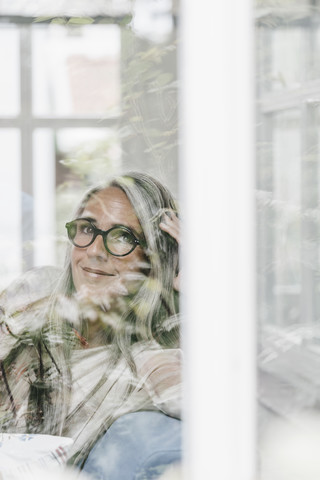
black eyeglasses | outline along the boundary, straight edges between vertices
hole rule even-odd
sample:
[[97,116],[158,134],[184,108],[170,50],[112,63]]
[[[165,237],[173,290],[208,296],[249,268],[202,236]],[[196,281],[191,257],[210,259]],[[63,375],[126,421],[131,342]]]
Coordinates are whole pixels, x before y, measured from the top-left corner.
[[88,220],[80,218],[67,223],[66,226],[69,238],[73,245],[80,248],[85,248],[91,245],[95,240],[98,235],[101,235],[103,239],[104,245],[107,251],[114,256],[122,257],[131,253],[140,243],[130,228],[123,226],[115,226],[106,231],[101,230]]

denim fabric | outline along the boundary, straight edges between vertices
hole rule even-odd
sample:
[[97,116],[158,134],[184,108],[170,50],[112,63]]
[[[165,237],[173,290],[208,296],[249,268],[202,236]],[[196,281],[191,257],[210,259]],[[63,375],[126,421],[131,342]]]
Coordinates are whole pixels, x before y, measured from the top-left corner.
[[89,455],[83,469],[95,480],[142,480],[157,479],[165,470],[168,465],[181,461],[181,421],[167,416],[159,412],[150,412],[144,411],[127,414],[119,418],[96,444]]

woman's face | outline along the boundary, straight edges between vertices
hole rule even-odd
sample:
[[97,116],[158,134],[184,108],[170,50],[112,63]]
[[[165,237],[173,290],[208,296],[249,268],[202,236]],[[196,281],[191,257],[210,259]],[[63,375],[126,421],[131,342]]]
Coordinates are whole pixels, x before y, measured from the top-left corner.
[[[129,255],[122,257],[117,257],[110,254],[105,248],[102,236],[98,235],[92,244],[84,248],[72,246],[71,259],[72,276],[75,289],[80,296],[86,298],[100,299],[106,302],[120,295],[126,295],[130,286],[136,284],[142,269],[146,267],[146,261],[143,250],[139,244]],[[132,206],[124,192],[117,187],[109,187],[98,192],[91,197],[85,207],[80,217],[88,219],[98,228],[105,231],[117,225],[122,225],[131,229],[137,238],[141,237],[142,229]]]

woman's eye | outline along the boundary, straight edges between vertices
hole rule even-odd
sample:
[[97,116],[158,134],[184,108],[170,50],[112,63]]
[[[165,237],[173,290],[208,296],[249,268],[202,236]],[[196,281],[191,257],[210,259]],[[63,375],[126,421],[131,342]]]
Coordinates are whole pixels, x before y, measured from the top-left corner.
[[85,224],[87,225],[81,225],[80,228],[80,233],[86,234],[87,235],[91,235],[93,232],[93,227],[91,225]]
[[126,233],[124,233],[120,235],[117,239],[118,241],[126,243],[132,243],[132,239],[130,235]]
[[119,243],[132,245],[133,241],[132,235],[128,232],[127,232],[120,229],[119,230],[115,230],[109,233],[111,233],[111,234],[109,238],[109,241]]

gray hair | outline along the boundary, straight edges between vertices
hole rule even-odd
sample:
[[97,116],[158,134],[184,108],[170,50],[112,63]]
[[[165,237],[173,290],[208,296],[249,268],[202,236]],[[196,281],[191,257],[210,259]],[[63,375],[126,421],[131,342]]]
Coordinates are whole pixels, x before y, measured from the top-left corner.
[[[159,228],[162,216],[169,211],[177,212],[177,206],[172,195],[164,185],[149,175],[137,172],[131,172],[124,175],[118,176],[90,189],[84,196],[75,212],[75,217],[80,216],[91,197],[100,191],[110,187],[120,188],[127,196],[136,214],[141,226],[145,241],[145,251],[150,267],[149,271],[137,293],[129,300],[126,310],[122,315],[121,324],[116,333],[116,342],[124,354],[128,347],[136,341],[144,341],[155,340],[163,346],[173,346],[177,344],[179,335],[177,327],[178,297],[173,288],[173,280],[177,273],[178,267],[178,244],[171,236]],[[71,269],[71,245],[66,252],[65,270],[60,283],[60,293],[70,297],[75,291],[73,283]]]

